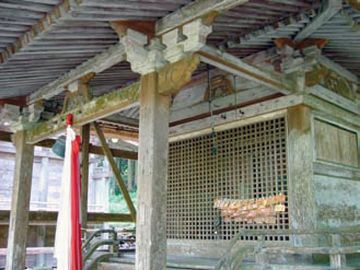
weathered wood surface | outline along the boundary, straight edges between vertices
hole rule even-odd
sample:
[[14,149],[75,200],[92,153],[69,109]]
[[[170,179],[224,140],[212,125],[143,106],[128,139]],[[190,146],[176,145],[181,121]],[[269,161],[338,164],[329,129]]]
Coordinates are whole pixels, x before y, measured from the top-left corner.
[[[134,222],[129,214],[125,214],[103,213],[87,213],[87,218],[88,224],[100,224],[106,222]],[[29,225],[56,225],[57,220],[58,212],[48,211],[29,211]],[[6,210],[0,210],[0,225],[8,225],[9,223],[10,212]]]
[[157,21],[156,26],[156,35],[161,35],[176,28],[185,24],[186,23],[209,14],[212,12],[216,13],[220,13],[242,4],[248,2],[248,0],[206,0],[204,1],[197,1],[193,2],[178,10],[168,15]]
[[[133,160],[137,160],[137,156],[138,156],[137,152],[133,151],[129,151],[120,149],[110,148],[111,151],[113,156],[116,157]],[[55,139],[46,139],[36,143],[35,146],[50,148],[53,146],[56,141]],[[91,144],[89,146],[89,153],[99,155],[104,155],[103,151],[101,147]],[[11,137],[12,133],[3,131],[0,131],[0,141],[12,142],[11,141]]]
[[90,124],[86,124],[88,125],[84,125],[81,129],[81,194],[80,199],[81,206],[80,204],[81,214],[81,224],[82,228],[86,228],[87,226],[87,221],[88,201],[88,197],[89,175],[89,157],[90,135]]
[[102,131],[96,122],[94,122],[93,125],[95,129],[97,136],[100,141],[103,152],[107,159],[111,167],[115,177],[117,181],[117,183],[122,193],[128,208],[130,212],[131,218],[132,216],[132,221],[136,222],[136,210],[134,206],[125,184],[122,178],[120,170],[116,163],[109,147],[107,143],[104,135]]
[[15,171],[13,185],[12,197],[9,232],[8,237],[6,267],[7,270],[14,270],[25,269],[26,247],[28,226],[30,199],[31,191],[32,175],[34,152],[34,146],[26,143],[26,135],[24,131],[18,131],[14,136],[14,142],[16,150],[15,165]]
[[[116,44],[93,58],[85,62],[56,80],[46,85],[30,95],[29,102],[30,104],[44,98],[48,99],[62,92],[65,86],[75,80],[83,76],[92,72],[98,73],[120,62],[125,60],[124,50],[122,44]],[[77,13],[84,17],[87,13],[81,13],[89,8],[86,1],[73,1],[65,0],[65,1],[27,32],[15,43],[10,45],[2,54],[2,62],[6,61],[26,48],[37,39],[44,37],[49,33],[64,20],[69,19],[73,19],[73,15]],[[198,18],[206,16],[211,19],[216,15],[229,9],[247,2],[249,0],[208,0],[191,3],[176,11],[165,16],[156,23],[156,36],[160,36],[169,31],[177,28]],[[117,7],[126,3],[113,3],[112,7],[115,11]],[[101,8],[99,8],[96,15],[101,17]],[[89,17],[88,20],[96,20],[95,18]],[[152,9],[152,16],[156,12]],[[100,6],[105,3],[96,3]],[[105,14],[109,15],[110,9]],[[80,19],[78,15],[75,19]],[[116,17],[116,11],[113,16]],[[113,17],[110,21],[114,21]],[[130,4],[135,6],[135,3]]]
[[291,95],[270,99],[265,101],[242,107],[233,110],[207,117],[187,123],[181,124],[171,128],[170,131],[171,141],[173,141],[207,133],[211,133],[211,126],[214,125],[215,131],[234,126],[239,125],[239,123],[245,124],[249,121],[252,121],[252,117],[257,117],[260,119],[267,119],[271,113],[283,112],[287,108],[301,104],[303,104],[303,97],[298,95]]
[[48,99],[63,92],[66,86],[88,74],[93,73],[99,73],[125,60],[126,58],[124,46],[121,44],[116,44],[100,54],[88,60],[67,73],[63,75],[54,81],[46,85],[30,95],[28,102],[30,104],[43,99]]
[[157,270],[166,268],[166,192],[167,170],[168,146],[169,125],[170,103],[170,96],[163,96],[158,93],[157,73],[151,73],[142,77],[141,82],[140,107],[140,123],[139,146],[138,189],[138,211],[136,237],[137,241],[136,264],[136,270]]
[[139,83],[133,83],[133,84],[93,99],[82,106],[81,107],[56,116],[45,122],[36,123],[27,128],[27,143],[35,143],[45,139],[62,131],[66,128],[66,118],[67,114],[72,113],[74,116],[74,127],[78,127],[105,117],[137,105],[139,93]]
[[312,34],[324,24],[330,20],[342,7],[342,0],[325,0],[327,1],[322,1],[323,5],[322,7],[322,11],[304,28],[296,35],[294,40],[297,41],[301,41],[307,38]]
[[339,126],[336,126],[330,123],[315,119],[314,122],[315,149],[316,159],[353,167],[358,168],[359,164],[358,141],[358,134],[354,131],[348,130]]
[[[288,109],[288,148],[289,180],[288,184],[289,194],[289,214],[290,228],[293,229],[312,230],[316,228],[316,213],[315,194],[313,179],[313,151],[314,147],[312,135],[311,122],[311,109],[303,105],[299,105]],[[296,245],[305,245],[309,239],[299,237],[294,238]]]
[[317,85],[312,87],[308,87],[306,91],[311,94],[328,102],[336,105],[341,108],[356,114],[360,115],[360,104],[357,104],[356,101],[351,100],[340,95],[320,85]]
[[355,113],[349,111],[339,107],[324,100],[314,96],[306,94],[303,95],[304,102],[307,106],[311,107],[318,115],[323,116],[326,118],[336,119],[336,122],[343,123],[347,123],[347,124],[352,126],[359,127],[360,125],[360,119],[359,114]]
[[295,92],[295,83],[286,78],[283,74],[271,73],[267,71],[264,71],[257,67],[249,64],[238,58],[230,54],[208,46],[204,46],[198,53],[202,61],[218,68],[249,80],[254,81],[260,84],[277,90],[285,94],[289,94]]

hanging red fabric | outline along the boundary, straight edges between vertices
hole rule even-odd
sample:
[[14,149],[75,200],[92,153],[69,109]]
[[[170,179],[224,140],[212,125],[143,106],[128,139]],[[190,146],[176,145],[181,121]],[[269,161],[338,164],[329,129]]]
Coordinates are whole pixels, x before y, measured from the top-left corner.
[[72,270],[82,270],[82,262],[81,239],[81,235],[80,212],[80,184],[81,186],[80,177],[80,166],[79,162],[80,142],[80,136],[76,136],[76,139],[72,141],[72,163],[71,192],[71,218],[72,222],[71,227],[71,254],[72,256],[70,268]]
[[[82,270],[82,262],[81,239],[81,235],[80,212],[80,195],[81,189],[80,166],[79,159],[80,145],[81,141],[80,136],[77,135],[75,139],[72,142],[71,165],[71,190],[70,194],[71,204],[71,244],[70,242],[71,251],[70,270]],[[67,125],[72,126],[73,122],[73,115],[69,114],[66,118]]]
[[61,194],[61,203],[59,209],[55,238],[54,251],[54,256],[57,260],[57,270],[82,270],[81,230],[80,217],[80,192],[81,188],[80,169],[79,155],[80,149],[80,138],[71,127],[73,123],[73,115],[69,114],[66,118],[67,127],[66,134],[66,147],[62,177]]

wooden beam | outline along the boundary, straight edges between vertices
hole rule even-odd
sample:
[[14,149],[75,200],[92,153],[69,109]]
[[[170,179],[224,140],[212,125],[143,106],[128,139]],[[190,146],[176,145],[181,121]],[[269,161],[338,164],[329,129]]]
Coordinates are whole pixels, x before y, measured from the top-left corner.
[[298,42],[303,40],[307,38],[323,25],[327,22],[337,13],[341,10],[342,6],[342,0],[323,0],[322,3],[323,1],[322,9],[318,15],[295,36],[294,40]]
[[25,269],[26,248],[28,228],[29,212],[31,190],[34,150],[34,146],[26,143],[25,131],[22,130],[15,133],[14,138],[14,143],[16,148],[15,167],[12,196],[9,233],[7,246],[6,269],[11,270]]
[[166,248],[167,244],[166,233],[166,189],[169,129],[170,101],[170,96],[160,95],[158,89],[158,76],[156,72],[141,76],[140,110],[139,146],[138,187],[138,210],[136,234],[136,243],[137,249],[135,270],[153,270],[166,269]]
[[156,35],[159,36],[183,25],[198,18],[203,17],[212,13],[214,14],[218,14],[245,3],[249,0],[199,0],[193,2],[166,16],[162,18],[156,22]]
[[31,104],[42,99],[48,99],[63,92],[66,86],[75,81],[89,74],[94,73],[99,73],[126,59],[125,50],[123,44],[116,44],[100,54],[88,60],[67,73],[60,77],[56,80],[46,85],[30,95],[28,100],[28,104]]
[[86,124],[108,116],[109,115],[113,114],[137,105],[140,85],[139,83],[134,83],[128,86],[109,93],[99,97],[95,98],[81,106],[64,114],[57,115],[50,120],[49,121],[36,123],[31,126],[27,127],[27,142],[33,144],[45,139],[48,137],[55,135],[66,129],[66,115],[71,112],[74,116],[74,127],[80,127]]
[[136,210],[134,206],[125,184],[121,176],[121,174],[120,170],[117,165],[111,152],[110,148],[109,148],[104,135],[102,131],[96,122],[94,122],[93,125],[94,127],[101,144],[105,156],[106,156],[109,163],[111,167],[115,177],[117,181],[117,183],[122,193],[128,207],[130,211],[130,214],[134,222],[136,221]]
[[88,201],[88,197],[89,175],[89,165],[90,131],[90,124],[85,124],[87,125],[82,126],[81,131],[81,197],[80,195],[81,201],[81,224],[82,228],[86,228],[87,226],[87,221]]
[[249,64],[234,56],[230,54],[208,46],[204,46],[199,52],[197,52],[200,56],[201,61],[238,76],[258,83],[262,85],[266,86],[279,91],[284,94],[292,94],[295,90],[295,83],[286,78],[284,75],[276,73],[271,73],[267,71],[264,71],[257,67]]
[[[138,156],[137,152],[118,149],[112,148],[110,148],[110,152],[111,151],[113,156],[115,157],[133,160],[137,160]],[[39,142],[34,145],[36,146],[50,148],[53,146],[56,141],[55,139],[46,139],[44,140]],[[89,153],[99,155],[104,155],[101,147],[91,144],[89,146]],[[12,133],[3,131],[0,131],[0,141],[11,142],[11,139]]]
[[238,126],[240,121],[245,124],[249,121],[251,122],[253,117],[259,116],[262,120],[267,115],[281,111],[283,111],[290,107],[305,103],[303,96],[294,94],[275,98],[249,105],[242,106],[227,112],[220,113],[187,123],[181,124],[170,128],[170,141],[175,141],[205,134],[210,134],[212,131],[212,126],[214,126],[215,131],[222,130],[225,126],[227,127]]
[[[39,20],[35,20],[34,23],[31,23],[32,27],[20,36],[16,41],[5,48],[0,54],[0,64],[8,62],[10,58],[19,53],[29,46],[36,42],[40,39],[45,36],[50,32],[54,30],[58,25],[62,23],[66,20],[71,18],[73,12],[79,11],[79,9],[83,3],[83,0],[71,1],[73,0],[63,0],[60,4],[56,5],[50,12],[46,14]],[[25,16],[24,18],[21,20],[25,20]],[[32,22],[33,20],[28,21]],[[23,15],[26,16],[26,14]]]
[[[266,99],[274,98],[274,96],[278,97],[283,94],[277,92],[272,89],[263,86],[259,86],[252,89],[244,90],[240,90],[238,89],[236,93],[222,97],[215,98],[212,102],[213,109],[213,113],[216,114],[231,110],[237,107],[242,107],[256,103],[262,102]],[[204,101],[187,107],[174,110],[171,111],[170,120],[170,126],[174,126],[182,123],[191,121],[201,118],[207,117],[211,114],[209,108],[209,101]]]
[[[137,160],[138,156],[137,152],[133,152],[124,150],[116,149],[111,148],[110,150],[114,158],[115,157],[122,158],[124,159]],[[90,153],[100,155],[104,155],[103,149],[100,146],[90,145]]]
[[[131,215],[127,214],[123,214],[101,213],[87,213],[87,218],[88,224],[100,224],[106,222],[133,222]],[[29,211],[29,225],[35,226],[42,225],[49,225],[56,226],[57,220],[58,212],[50,211]],[[0,225],[9,225],[10,211],[4,210],[0,210]]]

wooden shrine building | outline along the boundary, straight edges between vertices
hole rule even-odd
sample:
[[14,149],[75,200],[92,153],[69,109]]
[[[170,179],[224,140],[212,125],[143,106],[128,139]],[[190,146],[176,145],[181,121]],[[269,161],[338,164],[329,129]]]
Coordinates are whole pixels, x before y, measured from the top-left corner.
[[[57,217],[29,212],[34,146],[52,146],[58,136],[64,132],[66,114],[74,114],[74,125],[82,136],[82,227],[87,228],[87,219],[97,219],[87,212],[88,153],[105,154],[129,208],[129,213],[97,216],[103,221],[136,222],[136,255],[127,257],[117,251],[115,242],[109,255],[97,258],[85,256],[92,264],[87,269],[134,269],[138,270],[191,269],[360,269],[360,143],[359,136],[360,118],[359,87],[360,65],[360,0],[84,0],[7,0],[0,3],[0,140],[14,142],[16,153],[11,212],[0,217],[9,223],[7,246],[6,270],[25,269],[28,223],[38,219],[53,219]],[[138,200],[134,207],[113,156],[138,160]],[[138,153],[109,147],[107,138],[114,137],[138,140]],[[88,139],[93,135],[98,137],[101,146],[92,145]]]

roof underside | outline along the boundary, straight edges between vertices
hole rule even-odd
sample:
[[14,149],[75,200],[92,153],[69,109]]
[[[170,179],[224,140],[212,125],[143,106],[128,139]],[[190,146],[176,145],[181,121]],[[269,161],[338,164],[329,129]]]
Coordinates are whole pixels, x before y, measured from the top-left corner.
[[[53,81],[57,78],[93,56],[105,50],[110,46],[118,42],[118,37],[109,25],[109,21],[126,20],[148,20],[155,21],[191,2],[191,0],[83,0],[81,5],[53,23],[52,27],[38,35],[19,50],[13,53],[0,64],[0,98],[4,98],[29,95],[41,87]],[[217,46],[227,46],[228,51],[240,57],[245,57],[254,53],[273,47],[273,39],[279,37],[293,37],[310,22],[312,17],[318,12],[320,0],[250,0],[249,2],[230,10],[216,19],[213,32],[208,39],[208,43]],[[360,36],[353,24],[360,21],[360,14],[344,4],[344,9],[314,33],[310,37],[326,38],[330,41],[324,51],[329,57],[356,74],[360,76]],[[55,11],[57,6],[62,4],[62,0],[5,0],[0,2],[0,51],[8,51],[11,45],[34,29],[35,25],[48,14]],[[138,79],[138,75],[131,72],[129,64],[125,62],[116,65],[109,69],[99,74],[91,81],[90,86],[95,96]]]

